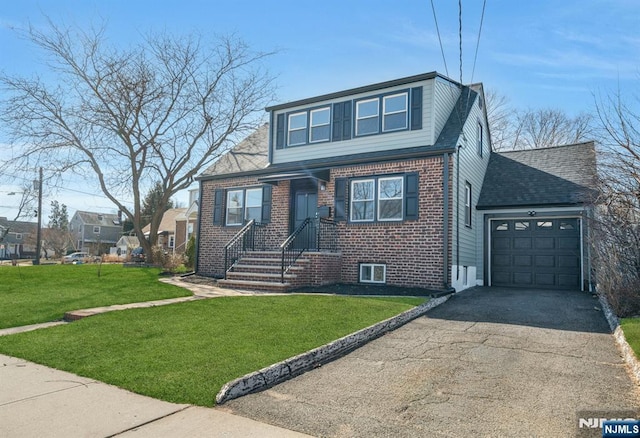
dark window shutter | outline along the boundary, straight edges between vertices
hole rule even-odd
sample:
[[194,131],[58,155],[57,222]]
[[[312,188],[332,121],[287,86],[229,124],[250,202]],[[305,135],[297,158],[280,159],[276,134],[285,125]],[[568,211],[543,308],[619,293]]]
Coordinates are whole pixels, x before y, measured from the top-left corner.
[[272,190],[272,185],[265,185],[262,189],[262,208],[261,223],[269,223],[271,219]]
[[346,220],[345,212],[346,210],[346,206],[347,192],[346,188],[347,182],[347,178],[335,178],[335,193],[334,198],[335,202],[334,211],[335,211],[334,216],[335,221],[342,221]]
[[352,117],[352,108],[351,101],[347,101],[343,103],[344,108],[343,112],[342,135],[342,140],[347,140],[351,138],[352,126],[351,127],[352,121],[351,123]]
[[285,141],[285,114],[278,114],[276,124],[276,149],[283,149]]
[[419,173],[410,173],[405,176],[405,220],[417,220],[419,215],[418,201],[419,181]]
[[422,129],[422,91],[422,87],[416,87],[411,89],[411,130],[415,130]]
[[351,138],[351,101],[345,101],[333,105],[333,128],[332,141],[336,141],[347,140]]
[[213,217],[213,225],[223,225],[223,216],[224,194],[224,189],[216,189],[214,193]]

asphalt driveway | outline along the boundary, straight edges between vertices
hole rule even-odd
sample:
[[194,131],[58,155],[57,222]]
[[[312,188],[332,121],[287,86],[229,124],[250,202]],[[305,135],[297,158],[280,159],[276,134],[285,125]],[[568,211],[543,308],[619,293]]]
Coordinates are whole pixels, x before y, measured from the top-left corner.
[[426,315],[342,358],[264,392],[234,400],[219,408],[264,422],[316,436],[337,437],[364,437],[573,436],[578,432],[578,418],[620,412],[640,414],[640,390],[629,377],[597,301],[590,294],[579,292],[478,288],[458,294]]

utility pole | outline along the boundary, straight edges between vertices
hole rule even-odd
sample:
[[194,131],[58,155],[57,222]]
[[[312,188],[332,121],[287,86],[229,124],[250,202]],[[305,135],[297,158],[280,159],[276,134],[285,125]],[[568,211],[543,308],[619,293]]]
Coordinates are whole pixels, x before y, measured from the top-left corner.
[[37,181],[38,189],[38,214],[37,235],[36,250],[36,254],[35,258],[33,262],[34,265],[40,265],[41,246],[42,247],[41,237],[42,219],[42,197],[43,175],[43,170],[41,166],[39,169],[39,180]]

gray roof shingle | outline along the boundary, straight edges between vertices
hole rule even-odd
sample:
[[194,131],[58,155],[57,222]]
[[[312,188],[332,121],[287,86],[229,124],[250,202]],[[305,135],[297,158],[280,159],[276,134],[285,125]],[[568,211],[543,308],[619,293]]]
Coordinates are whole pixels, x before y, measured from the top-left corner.
[[596,161],[595,146],[593,142],[585,142],[576,144],[529,150],[492,153],[485,176],[477,208],[484,209],[515,207],[568,206],[588,204],[594,201],[596,194]]

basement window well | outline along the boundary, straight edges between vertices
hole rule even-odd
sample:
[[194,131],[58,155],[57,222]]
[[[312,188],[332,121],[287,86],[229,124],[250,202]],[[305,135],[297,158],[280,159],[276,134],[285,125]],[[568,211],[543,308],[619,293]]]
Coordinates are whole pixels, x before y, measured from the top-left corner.
[[375,283],[382,284],[386,283],[386,265],[382,264],[377,264],[362,263],[360,266],[360,270],[359,281],[363,283]]

